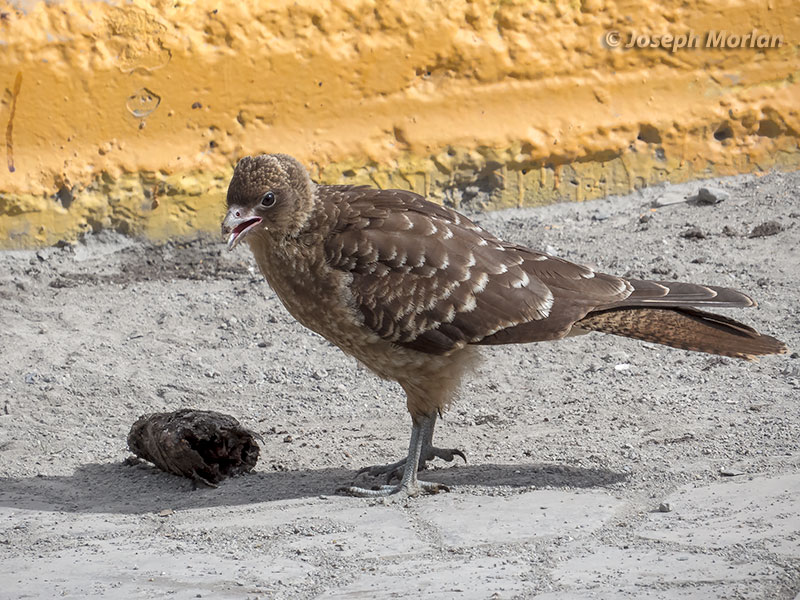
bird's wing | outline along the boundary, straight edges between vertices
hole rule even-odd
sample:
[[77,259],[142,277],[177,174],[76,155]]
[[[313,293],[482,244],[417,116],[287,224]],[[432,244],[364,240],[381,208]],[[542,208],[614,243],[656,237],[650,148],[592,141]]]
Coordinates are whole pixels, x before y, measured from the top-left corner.
[[594,307],[619,301],[631,294],[631,286],[623,279],[594,273],[591,269],[505,242],[487,232],[459,214],[410,192],[367,188],[328,187],[325,192],[336,222],[325,243],[326,259],[331,266],[352,275],[349,284],[352,299],[366,326],[386,340],[429,353],[445,353],[468,344],[498,343],[498,334],[505,342],[532,341],[530,327],[526,331],[527,340],[509,338],[500,334],[527,323],[536,328],[535,339],[551,339],[565,335],[574,322]]

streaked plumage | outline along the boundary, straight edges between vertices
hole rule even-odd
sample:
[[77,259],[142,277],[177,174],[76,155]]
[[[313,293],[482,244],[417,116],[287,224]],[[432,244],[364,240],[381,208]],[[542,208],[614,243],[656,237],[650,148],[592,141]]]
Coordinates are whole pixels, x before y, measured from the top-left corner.
[[[553,340],[591,329],[684,348],[748,359],[787,350],[781,342],[725,317],[705,313],[695,307],[743,307],[755,305],[749,297],[732,289],[683,283],[633,280],[596,272],[589,268],[499,239],[453,210],[429,202],[415,193],[398,190],[379,190],[364,186],[324,186],[314,184],[301,164],[286,155],[264,155],[240,160],[228,191],[228,214],[223,224],[233,247],[243,236],[251,247],[259,267],[288,310],[304,325],[319,333],[383,377],[398,381],[406,392],[414,426],[413,442],[428,452],[436,414],[447,407],[461,379],[476,361],[475,346]],[[413,443],[401,486],[384,491],[418,491]]]

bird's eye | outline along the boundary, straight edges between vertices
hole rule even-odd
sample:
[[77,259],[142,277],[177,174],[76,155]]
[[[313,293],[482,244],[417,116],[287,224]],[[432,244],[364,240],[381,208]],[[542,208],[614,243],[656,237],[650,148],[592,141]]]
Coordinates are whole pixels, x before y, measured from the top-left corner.
[[276,202],[276,198],[274,192],[266,192],[262,197],[260,203],[262,206],[268,208],[273,206]]

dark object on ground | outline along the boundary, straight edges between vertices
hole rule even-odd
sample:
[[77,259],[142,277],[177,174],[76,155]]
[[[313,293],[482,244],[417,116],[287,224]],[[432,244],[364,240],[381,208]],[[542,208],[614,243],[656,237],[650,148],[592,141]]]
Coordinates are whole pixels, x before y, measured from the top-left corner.
[[199,481],[213,487],[227,477],[235,476],[251,471],[257,463],[260,449],[254,438],[254,433],[242,427],[235,418],[218,412],[187,409],[183,409],[170,413],[154,413],[141,416],[133,425],[128,437],[128,447],[136,456],[151,462],[162,470]]
[[728,225],[725,225],[722,230],[723,234],[729,237],[735,237],[739,235],[739,233],[732,227]]
[[726,191],[715,187],[703,187],[698,190],[697,194],[689,199],[693,203],[699,205],[711,205],[719,203],[729,198],[730,194]]
[[706,234],[698,227],[691,227],[682,233],[681,232],[681,237],[688,239],[706,239]]
[[753,238],[771,236],[783,231],[783,226],[779,222],[772,220],[763,223],[757,226],[750,232],[749,237]]

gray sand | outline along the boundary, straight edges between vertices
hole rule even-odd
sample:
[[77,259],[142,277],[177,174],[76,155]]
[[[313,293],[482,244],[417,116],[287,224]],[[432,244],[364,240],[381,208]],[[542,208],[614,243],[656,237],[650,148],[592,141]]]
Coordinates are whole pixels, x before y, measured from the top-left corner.
[[[436,430],[439,446],[463,448],[469,464],[440,464],[422,476],[452,485],[451,493],[389,502],[335,496],[333,491],[363,465],[393,461],[406,451],[410,423],[398,386],[377,379],[337,349],[292,321],[256,270],[245,245],[229,254],[218,239],[154,246],[103,233],[72,247],[0,253],[0,598],[455,598],[624,599],[794,598],[800,588],[800,360],[796,353],[749,363],[595,334],[548,344],[488,348],[483,365]],[[481,224],[503,237],[617,274],[730,286],[752,293],[760,307],[725,313],[782,339],[796,352],[800,345],[800,172],[715,180],[731,197],[708,207],[682,203],[651,210],[651,202],[666,193],[689,194],[703,183],[649,189],[628,197],[474,216]],[[263,435],[262,457],[254,473],[209,489],[143,465],[125,466],[127,430],[140,414],[182,408],[218,409]],[[747,237],[753,227],[774,219],[784,228],[773,236]],[[682,237],[694,226],[706,237]]]

